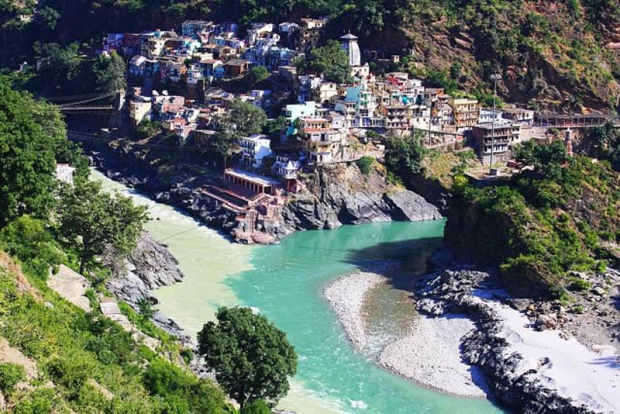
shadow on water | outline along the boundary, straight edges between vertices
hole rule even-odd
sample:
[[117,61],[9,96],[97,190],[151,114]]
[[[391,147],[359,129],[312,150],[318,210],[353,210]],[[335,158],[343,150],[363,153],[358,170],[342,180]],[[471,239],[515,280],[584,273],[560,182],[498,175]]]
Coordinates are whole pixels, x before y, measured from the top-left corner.
[[[379,273],[386,276],[393,287],[401,290],[410,291],[417,276],[424,274],[427,270],[427,258],[442,244],[442,237],[427,237],[423,238],[391,242],[385,242],[359,249],[350,251],[346,259],[348,263],[355,265],[362,271]],[[397,269],[396,271],[384,271],[386,262],[394,264]]]

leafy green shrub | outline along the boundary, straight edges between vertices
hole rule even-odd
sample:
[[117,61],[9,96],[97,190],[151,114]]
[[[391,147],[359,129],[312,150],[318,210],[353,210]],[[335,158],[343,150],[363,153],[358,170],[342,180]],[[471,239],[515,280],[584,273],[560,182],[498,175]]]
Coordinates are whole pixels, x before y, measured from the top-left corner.
[[46,279],[51,266],[57,266],[63,259],[64,255],[54,240],[50,232],[47,230],[43,221],[25,215],[11,222],[0,231],[0,247],[11,255],[20,259],[24,265],[26,271],[30,272],[42,279]]
[[20,365],[15,364],[11,363],[0,363],[0,390],[5,393],[9,393],[14,389],[15,385],[26,378],[25,369]]
[[61,403],[59,399],[55,394],[54,389],[50,388],[37,388],[19,401],[14,408],[14,414],[32,414],[51,413],[56,408],[61,406]]
[[356,163],[363,175],[368,175],[372,169],[372,166],[374,162],[373,158],[369,156],[364,156],[362,157],[356,161]]
[[76,358],[71,358],[55,357],[48,362],[46,366],[46,370],[55,383],[61,384],[76,393],[77,393],[86,381],[91,370],[89,366]]
[[189,412],[220,413],[227,412],[227,407],[223,401],[222,394],[218,392],[216,388],[205,381],[197,378],[191,374],[187,373],[177,366],[160,358],[156,358],[150,363],[143,376],[143,384],[150,394],[159,396],[163,399],[167,412]]
[[590,290],[591,286],[591,283],[585,280],[578,278],[574,277],[570,279],[569,289],[575,291],[586,291]]
[[262,400],[259,399],[247,404],[241,409],[240,414],[271,414],[271,410],[267,404]]

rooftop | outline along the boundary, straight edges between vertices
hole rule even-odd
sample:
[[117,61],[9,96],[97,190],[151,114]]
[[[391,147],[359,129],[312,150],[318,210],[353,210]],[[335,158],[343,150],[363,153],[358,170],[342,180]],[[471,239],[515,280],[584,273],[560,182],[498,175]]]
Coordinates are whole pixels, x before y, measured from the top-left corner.
[[225,170],[225,174],[239,178],[245,180],[253,182],[260,184],[264,186],[276,186],[280,184],[277,180],[264,176],[244,170],[236,168],[230,168]]

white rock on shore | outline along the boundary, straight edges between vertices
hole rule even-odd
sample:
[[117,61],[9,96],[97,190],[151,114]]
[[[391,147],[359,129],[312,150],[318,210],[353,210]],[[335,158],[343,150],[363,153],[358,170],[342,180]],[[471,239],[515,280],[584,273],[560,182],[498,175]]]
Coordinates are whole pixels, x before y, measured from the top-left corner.
[[324,295],[330,304],[331,308],[335,311],[348,337],[356,350],[362,349],[366,343],[366,336],[364,326],[364,317],[362,310],[366,293],[371,289],[388,280],[383,276],[375,273],[359,272],[338,279],[327,287],[324,291]]
[[462,361],[459,350],[461,342],[460,338],[474,328],[474,323],[464,315],[451,314],[436,318],[430,318],[426,316],[420,315],[412,332],[405,337],[387,346],[379,356],[379,363],[386,368],[407,378],[423,386],[451,394],[462,396],[485,398],[486,394],[486,386],[482,373]]

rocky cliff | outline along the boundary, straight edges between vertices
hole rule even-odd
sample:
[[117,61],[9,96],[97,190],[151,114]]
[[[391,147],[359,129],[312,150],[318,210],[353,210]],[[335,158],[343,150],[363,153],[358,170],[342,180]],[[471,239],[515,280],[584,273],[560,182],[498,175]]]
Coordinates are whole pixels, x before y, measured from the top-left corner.
[[413,192],[387,183],[380,170],[374,169],[365,176],[356,165],[337,164],[319,168],[305,179],[307,190],[296,196],[284,207],[282,215],[285,226],[289,229],[327,229],[337,227],[343,224],[354,224],[395,220],[400,221],[415,221],[441,219],[441,215],[436,207],[429,203],[421,196]]
[[[155,305],[159,302],[150,292],[162,286],[168,286],[181,281],[184,275],[178,267],[178,262],[165,246],[152,238],[149,233],[143,232],[138,241],[137,246],[126,260],[125,267],[113,278],[106,282],[106,288],[112,292],[116,297],[126,302],[137,311],[139,311],[141,301],[146,300]],[[153,316],[153,321],[161,328],[183,340],[188,340],[180,326],[175,322],[157,310]]]
[[[276,241],[298,230],[334,228],[344,224],[355,224],[395,220],[406,221],[434,220],[442,217],[437,208],[412,191],[387,183],[385,173],[380,166],[371,170],[368,174],[363,174],[355,164],[336,164],[320,167],[302,177],[305,187],[301,193],[290,196],[283,207],[277,224],[259,229],[268,235],[268,240]],[[222,230],[226,234],[235,234],[239,224],[236,220],[237,215],[222,207],[221,203],[195,190],[206,184],[222,185],[218,172],[206,170],[202,173],[196,173],[196,160],[191,163],[174,160],[163,163],[161,154],[151,148],[126,141],[118,140],[103,144],[86,143],[85,148],[96,166],[111,178],[144,192],[157,201],[176,206],[198,218],[211,227]]]

